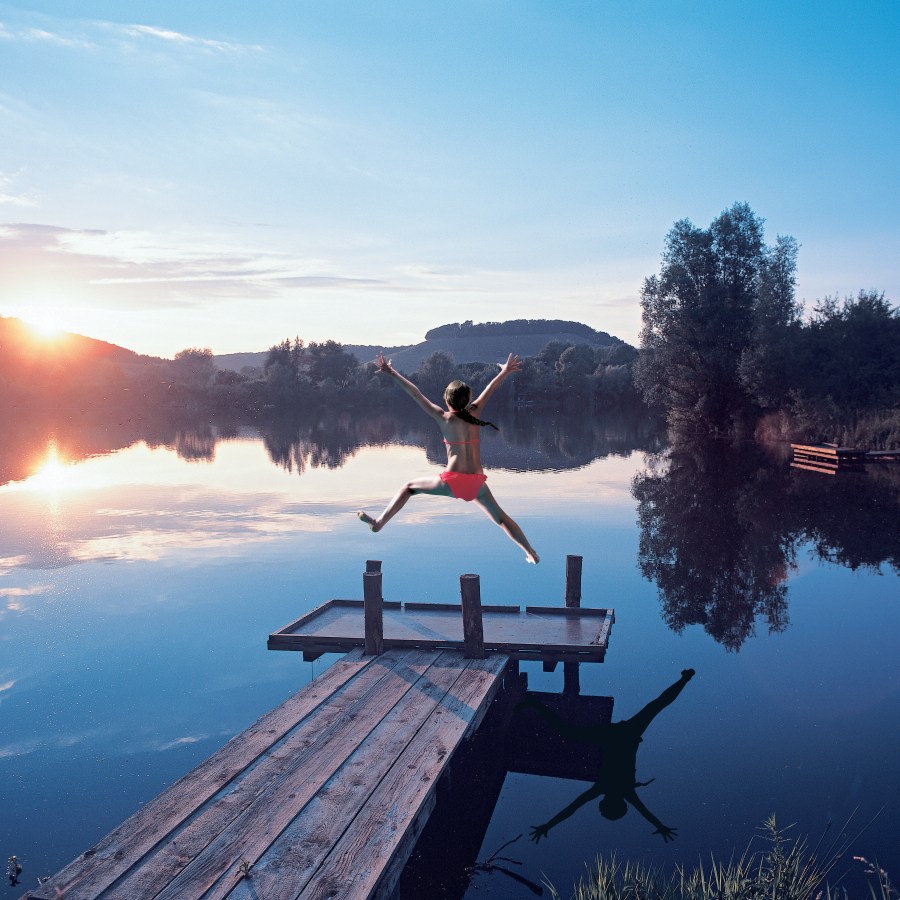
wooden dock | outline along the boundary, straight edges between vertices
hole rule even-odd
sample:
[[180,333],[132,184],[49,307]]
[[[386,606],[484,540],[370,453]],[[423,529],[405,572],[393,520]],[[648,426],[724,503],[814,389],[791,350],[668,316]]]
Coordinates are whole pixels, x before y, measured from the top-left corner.
[[[214,900],[329,900],[389,897],[435,804],[435,788],[460,745],[476,730],[501,687],[517,684],[515,652],[493,652],[492,626],[483,627],[477,576],[461,576],[462,604],[423,609],[421,604],[382,604],[380,562],[364,579],[366,601],[333,603],[297,620],[302,623],[324,610],[354,613],[349,637],[330,621],[336,645],[316,636],[312,655],[364,642],[372,653],[357,645],[312,682],[236,737],[37,889],[23,895],[31,900],[137,900]],[[507,624],[506,635],[524,627],[511,643],[546,662],[567,661],[567,689],[577,693],[577,661],[602,661],[614,616],[612,610],[579,610],[581,557],[568,557],[566,609],[512,612],[505,606],[497,615]],[[391,648],[394,615],[404,628],[430,628],[429,634]],[[299,627],[289,627],[269,638],[296,650]],[[462,611],[464,639],[447,638],[449,615]],[[542,639],[539,627],[550,620],[556,623]],[[388,608],[387,627],[382,630],[381,606]],[[485,607],[486,624],[494,607]]]
[[67,900],[94,898],[180,898],[355,898],[388,896],[431,810],[438,776],[461,742],[476,728],[500,685],[508,659],[499,653],[472,661],[453,651],[390,650],[374,658],[356,649],[152,801],[45,884],[25,897],[54,899],[58,888]]
[[830,444],[792,444],[792,467],[805,470],[834,475],[842,472],[861,471],[866,460],[866,451],[842,447]]
[[792,444],[792,467],[832,475],[844,472],[858,472],[863,470],[863,465],[867,463],[900,463],[900,450],[882,451],[864,450],[842,447],[832,444]]

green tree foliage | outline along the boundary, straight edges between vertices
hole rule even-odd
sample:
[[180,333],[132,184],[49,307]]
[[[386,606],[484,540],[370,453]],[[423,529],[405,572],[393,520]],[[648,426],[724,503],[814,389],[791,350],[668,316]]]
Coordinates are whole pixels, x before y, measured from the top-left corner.
[[848,297],[842,302],[828,296],[816,306],[809,324],[801,333],[797,342],[797,373],[792,383],[802,398],[813,401],[827,399],[841,407],[859,411],[900,407],[900,308],[893,307],[883,294],[873,290],[861,290],[856,298]]
[[328,340],[321,343],[311,342],[307,348],[301,362],[314,386],[320,386],[327,380],[331,382],[339,389],[346,387],[359,364],[355,356],[345,350],[341,344],[333,340]]
[[171,368],[173,383],[191,390],[199,390],[205,388],[211,381],[215,373],[215,368],[212,351],[208,348],[186,348],[175,355]]
[[763,222],[746,203],[739,203],[726,210],[705,229],[699,229],[687,220],[678,221],[667,235],[661,271],[645,280],[641,296],[643,323],[641,335],[642,352],[636,368],[637,384],[648,404],[664,407],[671,423],[714,432],[730,431],[755,405],[742,376],[742,365],[747,368],[755,347],[766,342],[771,331],[787,327],[797,317],[793,296],[796,244],[792,238],[781,238],[773,249],[763,242]]
[[457,373],[457,368],[452,355],[441,351],[436,351],[421,361],[414,375],[414,380],[424,394],[438,404],[442,404],[444,390],[449,383],[457,378],[462,378]]

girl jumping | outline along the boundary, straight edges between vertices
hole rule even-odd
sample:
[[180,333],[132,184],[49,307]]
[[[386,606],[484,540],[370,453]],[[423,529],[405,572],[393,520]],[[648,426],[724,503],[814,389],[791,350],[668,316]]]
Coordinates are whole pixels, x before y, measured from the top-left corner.
[[475,402],[471,403],[471,388],[457,379],[448,385],[443,394],[447,409],[443,409],[426,398],[416,386],[404,377],[380,354],[376,361],[380,370],[395,379],[403,390],[435,421],[442,432],[448,455],[447,467],[440,475],[414,479],[405,483],[380,515],[374,519],[362,510],[357,512],[358,517],[375,532],[379,532],[415,493],[451,497],[477,503],[525,554],[527,562],[535,564],[540,560],[516,522],[503,511],[487,486],[480,458],[480,428],[494,425],[478,418],[491,395],[510,374],[522,369],[518,357],[510,354],[506,363],[500,364],[500,371],[485,388]]

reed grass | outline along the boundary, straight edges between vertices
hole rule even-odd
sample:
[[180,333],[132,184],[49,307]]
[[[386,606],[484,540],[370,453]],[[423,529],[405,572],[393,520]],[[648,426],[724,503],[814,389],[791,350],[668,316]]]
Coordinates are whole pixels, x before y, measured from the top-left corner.
[[[845,887],[827,883],[837,863],[844,858],[854,838],[848,836],[849,821],[826,848],[824,834],[815,847],[810,848],[805,838],[790,838],[788,828],[779,827],[773,815],[764,824],[761,835],[752,840],[741,855],[724,862],[711,859],[708,865],[700,863],[691,870],[679,865],[673,873],[667,875],[657,868],[630,861],[621,864],[613,855],[608,859],[599,858],[574,888],[570,900],[851,900]],[[852,858],[863,865],[871,900],[897,900],[898,895],[885,871],[862,857]],[[547,881],[546,885],[553,900],[563,900],[555,887]]]

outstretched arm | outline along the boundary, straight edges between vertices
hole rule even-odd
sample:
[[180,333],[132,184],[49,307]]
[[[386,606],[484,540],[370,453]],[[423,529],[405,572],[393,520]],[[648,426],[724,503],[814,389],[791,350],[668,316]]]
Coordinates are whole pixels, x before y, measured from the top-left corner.
[[541,825],[531,827],[531,838],[535,843],[539,843],[540,839],[547,836],[550,830],[561,822],[568,818],[584,805],[602,794],[603,790],[595,784],[562,810],[549,821]]
[[504,363],[499,364],[501,370],[484,389],[476,400],[470,406],[482,411],[486,403],[494,392],[510,374],[521,370],[522,364],[517,355],[509,353],[508,360]]
[[639,798],[633,789],[625,793],[626,800],[649,822],[655,826],[655,830],[652,834],[660,834],[666,843],[670,840],[674,840],[677,836],[677,829],[666,826],[656,817],[655,817]]
[[639,735],[643,733],[657,714],[677,698],[687,683],[694,677],[695,673],[694,669],[684,669],[681,674],[681,678],[663,691],[660,695],[649,703],[627,721],[638,729]]
[[434,418],[439,419],[443,418],[443,410],[423,395],[417,386],[403,376],[393,368],[390,361],[385,359],[382,352],[375,361],[380,371],[392,377],[399,385],[426,413]]

